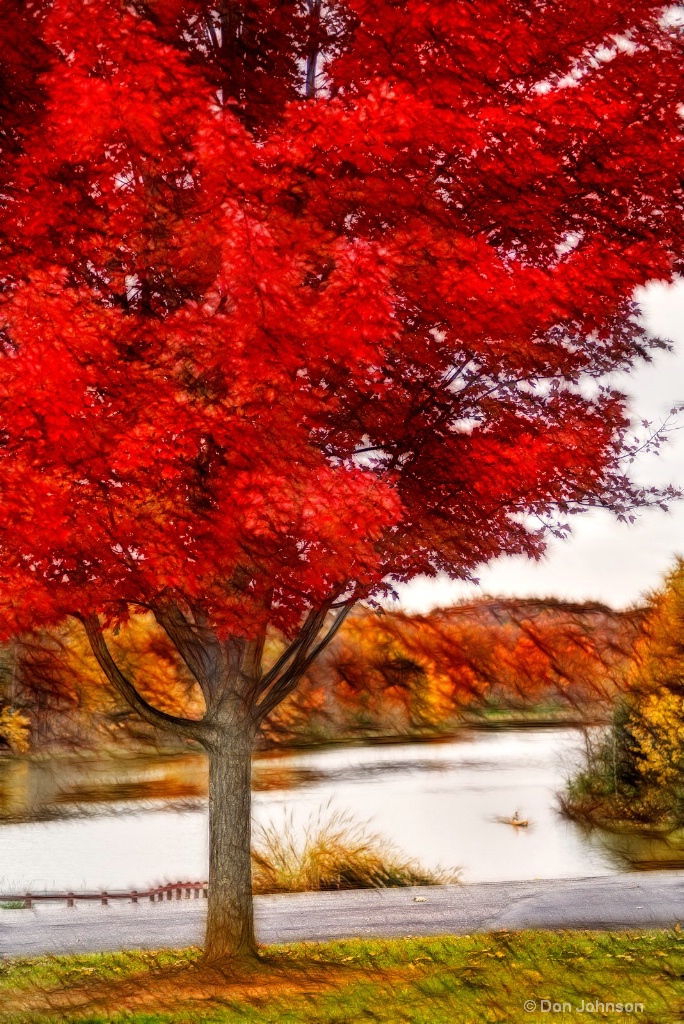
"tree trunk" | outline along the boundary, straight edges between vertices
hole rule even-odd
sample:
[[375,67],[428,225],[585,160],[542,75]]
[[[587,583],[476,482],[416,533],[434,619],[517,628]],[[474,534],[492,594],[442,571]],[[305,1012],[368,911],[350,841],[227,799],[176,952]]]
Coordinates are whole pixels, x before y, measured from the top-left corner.
[[209,840],[210,852],[208,910],[204,954],[205,961],[238,960],[256,957],[256,946],[254,934],[251,865],[251,759],[255,727],[241,715],[233,715],[222,721],[215,738],[208,747],[209,763]]

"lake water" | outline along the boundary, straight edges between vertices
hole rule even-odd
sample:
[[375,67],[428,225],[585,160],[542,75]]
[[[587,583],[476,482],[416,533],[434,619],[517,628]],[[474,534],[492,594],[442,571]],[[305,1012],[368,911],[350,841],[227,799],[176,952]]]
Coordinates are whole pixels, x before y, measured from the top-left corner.
[[[566,727],[466,731],[447,741],[348,747],[260,756],[255,760],[254,820],[258,826],[291,818],[297,830],[326,809],[348,812],[391,841],[402,852],[427,867],[461,868],[463,882],[606,875],[625,869],[624,859],[599,832],[587,833],[558,814],[556,795],[581,759],[583,740],[581,729]],[[134,758],[121,762],[69,760],[30,769],[25,762],[5,762],[0,773],[0,866],[0,891],[143,888],[166,882],[207,878],[206,766],[198,754],[172,758]],[[7,815],[18,817],[23,809],[48,818],[41,821],[7,821]],[[530,823],[525,830],[498,821],[516,815]]]

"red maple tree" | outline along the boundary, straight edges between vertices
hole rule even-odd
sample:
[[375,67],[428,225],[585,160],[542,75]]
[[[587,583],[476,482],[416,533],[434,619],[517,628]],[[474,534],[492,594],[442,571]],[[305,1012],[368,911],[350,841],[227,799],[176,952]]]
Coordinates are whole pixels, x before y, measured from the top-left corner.
[[[540,553],[546,532],[573,509],[598,503],[623,512],[646,497],[631,487],[621,468],[628,426],[624,398],[600,381],[649,352],[631,298],[636,285],[673,276],[682,253],[681,36],[672,13],[653,0],[563,0],[552,5],[540,0],[340,0],[37,0],[32,4],[3,3],[1,277],[0,594],[5,635],[78,616],[106,677],[145,719],[201,743],[210,758],[210,892],[206,955],[212,960],[254,952],[249,862],[250,752],[259,723],[290,692],[354,603],[423,572],[467,577],[476,565],[505,552]],[[148,704],[113,660],[103,629],[141,608],[152,612],[195,677],[207,710],[200,720],[165,714]],[[281,630],[289,644],[275,665],[261,665],[266,628]]]

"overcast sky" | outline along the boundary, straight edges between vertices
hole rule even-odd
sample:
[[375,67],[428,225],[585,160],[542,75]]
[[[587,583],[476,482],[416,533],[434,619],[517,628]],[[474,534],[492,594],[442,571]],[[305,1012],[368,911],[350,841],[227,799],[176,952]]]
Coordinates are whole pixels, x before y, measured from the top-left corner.
[[[643,511],[634,525],[618,524],[608,513],[593,512],[573,518],[573,535],[566,541],[551,540],[545,557],[539,564],[522,557],[501,558],[478,570],[479,585],[452,582],[447,579],[419,579],[401,588],[401,606],[409,611],[424,612],[462,598],[472,599],[484,594],[518,596],[557,596],[577,600],[594,599],[620,608],[639,601],[646,592],[658,586],[677,553],[684,554],[684,500],[673,503],[669,512]],[[658,353],[651,365],[642,365],[623,379],[622,389],[630,395],[633,415],[660,423],[674,405],[684,405],[684,280],[675,286],[651,285],[637,296],[644,312],[644,323],[650,331],[675,343],[673,354]],[[674,430],[658,455],[645,455],[635,465],[635,477],[642,483],[684,485],[684,429]],[[684,413],[679,420],[684,428]]]

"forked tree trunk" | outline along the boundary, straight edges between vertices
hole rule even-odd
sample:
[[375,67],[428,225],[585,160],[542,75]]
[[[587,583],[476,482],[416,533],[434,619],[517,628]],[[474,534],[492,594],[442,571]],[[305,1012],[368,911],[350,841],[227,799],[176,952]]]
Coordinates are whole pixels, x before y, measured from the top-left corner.
[[208,906],[204,958],[208,962],[245,960],[257,955],[254,935],[251,864],[251,759],[255,728],[241,716],[237,715],[225,719],[208,749],[209,761],[209,875]]
[[221,643],[196,614],[190,620],[177,605],[166,604],[153,610],[158,622],[171,639],[201,687],[208,709],[201,721],[170,714],[152,706],[117,665],[107,645],[97,613],[78,617],[84,626],[95,658],[115,690],[143,719],[178,736],[201,743],[209,757],[209,895],[204,961],[234,966],[256,958],[251,875],[251,756],[258,725],[296,686],[303,673],[333,637],[355,602],[351,599],[341,605],[333,623],[321,641],[319,637],[333,602],[311,609],[299,634],[265,675],[262,671],[261,660],[265,635],[250,644],[238,637]]

